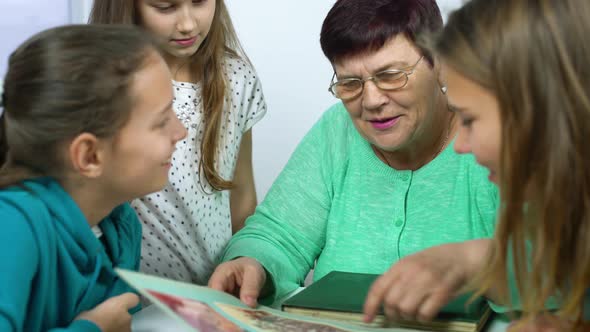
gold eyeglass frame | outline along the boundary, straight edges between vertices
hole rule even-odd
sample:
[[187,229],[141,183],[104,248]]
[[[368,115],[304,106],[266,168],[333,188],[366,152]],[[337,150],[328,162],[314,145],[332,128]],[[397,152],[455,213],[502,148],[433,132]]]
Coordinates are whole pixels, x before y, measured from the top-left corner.
[[[371,76],[364,79],[358,78],[348,78],[340,80],[333,82],[336,77],[336,72],[332,75],[331,83],[328,89],[329,92],[335,97],[342,100],[350,100],[355,98],[362,94],[364,90],[364,86],[367,81],[372,81],[380,89],[386,91],[393,91],[398,90],[404,88],[407,84],[409,80],[409,76],[414,73],[416,67],[425,56],[421,56],[414,65],[410,66],[405,69],[391,69],[379,72]],[[377,77],[382,74],[396,74],[399,73],[403,73],[405,77],[405,82],[400,86],[395,88],[389,89],[385,89],[379,86],[379,81]],[[333,88],[337,85],[345,82],[360,82],[360,88],[358,92],[353,96],[344,99],[338,96],[338,95]]]

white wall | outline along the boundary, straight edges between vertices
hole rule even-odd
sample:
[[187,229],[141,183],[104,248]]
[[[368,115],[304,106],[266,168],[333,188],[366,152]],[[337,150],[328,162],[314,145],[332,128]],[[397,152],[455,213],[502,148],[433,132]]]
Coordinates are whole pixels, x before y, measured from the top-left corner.
[[69,0],[70,4],[71,15],[71,19],[72,23],[87,23],[90,12],[93,4],[93,0]]
[[50,27],[66,24],[70,21],[69,0],[0,0],[0,79],[6,74],[8,58],[11,53],[23,42],[35,33]]
[[253,128],[254,146],[254,169],[259,201],[263,198],[270,186],[285,164],[298,143],[325,109],[337,101],[327,90],[333,72],[329,63],[324,57],[319,45],[319,36],[321,25],[325,16],[333,4],[335,0],[314,0],[304,1],[282,0],[225,0],[231,15],[240,39],[261,80],[268,106],[267,115]]

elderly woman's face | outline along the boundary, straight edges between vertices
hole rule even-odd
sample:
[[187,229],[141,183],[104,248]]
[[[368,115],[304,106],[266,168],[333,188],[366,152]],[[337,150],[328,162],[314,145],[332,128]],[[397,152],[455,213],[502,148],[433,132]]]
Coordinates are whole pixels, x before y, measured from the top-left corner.
[[418,62],[421,56],[417,48],[404,36],[398,36],[391,39],[378,51],[343,59],[334,64],[338,81],[349,77],[365,79],[385,70],[396,69],[409,69],[417,63],[413,71],[409,74],[407,83],[403,88],[392,91],[380,90],[371,79],[365,83],[363,92],[358,97],[343,102],[360,134],[375,147],[385,151],[398,151],[412,149],[414,143],[418,141],[425,135],[430,135],[430,129],[437,125],[437,119],[441,119],[436,113],[440,103],[441,94],[437,76],[424,58]]

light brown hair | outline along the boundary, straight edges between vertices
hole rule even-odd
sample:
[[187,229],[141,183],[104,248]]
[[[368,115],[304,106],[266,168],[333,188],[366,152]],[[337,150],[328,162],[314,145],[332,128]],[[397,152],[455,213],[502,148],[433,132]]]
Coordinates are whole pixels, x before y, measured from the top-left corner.
[[50,176],[59,177],[63,170],[64,162],[61,157],[60,149],[63,143],[82,133],[90,133],[100,138],[113,137],[129,118],[133,101],[129,91],[134,73],[138,72],[146,62],[150,53],[155,53],[156,49],[150,37],[138,29],[120,25],[105,26],[73,25],[46,30],[28,39],[10,55],[7,73],[5,77],[2,103],[3,111],[0,121],[0,187],[5,187],[34,176]]
[[[209,33],[198,50],[190,59],[191,73],[198,76],[193,78],[195,82],[201,82],[202,92],[204,119],[205,126],[200,146],[201,153],[199,167],[206,179],[213,189],[218,190],[230,189],[233,185],[231,180],[222,178],[215,166],[218,153],[224,102],[230,102],[227,97],[228,89],[224,76],[223,60],[228,55],[242,58],[245,62],[249,61],[239,42],[226,6],[223,0],[216,0],[216,9]],[[136,0],[95,0],[90,15],[89,23],[115,24],[119,23],[141,25],[136,6]]]
[[590,45],[586,41],[590,33],[590,2],[574,0],[473,0],[451,15],[435,46],[437,54],[456,71],[494,93],[499,102],[502,136],[499,179],[501,198],[500,218],[496,232],[490,262],[479,278],[480,292],[498,288],[506,301],[510,298],[507,285],[508,265],[514,268],[524,312],[532,315],[545,312],[544,304],[552,295],[562,304],[558,314],[580,322],[585,293],[590,284],[590,145],[587,141],[590,136]]

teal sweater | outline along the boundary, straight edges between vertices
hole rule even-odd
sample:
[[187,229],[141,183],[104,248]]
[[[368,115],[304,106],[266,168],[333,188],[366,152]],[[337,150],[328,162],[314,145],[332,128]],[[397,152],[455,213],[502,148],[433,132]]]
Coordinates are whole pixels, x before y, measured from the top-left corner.
[[378,159],[368,142],[361,137],[342,104],[338,104],[329,109],[304,138],[256,211],[246,222],[246,226],[232,238],[223,257],[224,262],[242,256],[253,257],[261,263],[272,277],[276,291],[275,295],[279,296],[301,285],[316,260],[314,281],[333,270],[382,274],[400,258],[435,245],[493,236],[498,194],[495,186],[488,181],[486,170],[476,164],[472,155],[456,155],[451,145],[428,164],[416,171],[400,171],[392,169]]
[[134,212],[127,203],[120,206],[98,224],[102,231],[106,247],[95,236],[81,211],[72,199],[56,181],[46,178],[24,181],[22,185],[0,190],[0,218],[2,225],[0,236],[0,262],[2,269],[0,276],[0,331],[101,331],[93,322],[82,320],[72,321],[80,313],[91,309],[108,298],[131,290],[113,271],[114,267],[138,270],[140,255],[141,226]]

